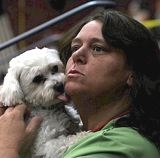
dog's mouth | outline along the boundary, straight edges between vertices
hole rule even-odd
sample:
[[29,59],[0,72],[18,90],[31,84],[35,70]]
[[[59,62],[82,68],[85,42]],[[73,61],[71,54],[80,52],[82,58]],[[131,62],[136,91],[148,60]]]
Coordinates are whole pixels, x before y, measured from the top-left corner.
[[70,100],[69,96],[66,95],[64,91],[64,84],[62,82],[58,82],[54,85],[54,89],[56,92],[56,99],[57,99],[61,102],[63,102],[68,103]]
[[70,101],[70,97],[64,93],[61,94],[56,97],[61,101],[67,103]]

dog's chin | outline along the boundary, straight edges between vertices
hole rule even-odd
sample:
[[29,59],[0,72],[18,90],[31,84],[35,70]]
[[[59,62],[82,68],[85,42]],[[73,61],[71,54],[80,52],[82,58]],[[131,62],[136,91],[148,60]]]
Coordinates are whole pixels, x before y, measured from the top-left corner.
[[42,107],[53,108],[56,106],[59,106],[57,105],[64,103],[62,101],[58,99],[54,99],[53,103],[52,101],[50,105],[49,104]]
[[26,104],[31,107],[36,108],[42,108],[45,109],[43,108],[49,109],[54,108],[54,107],[59,105],[57,104],[62,104],[63,102],[62,101],[58,99],[53,99],[55,100],[48,100],[47,102],[45,101],[46,102],[41,101],[37,102],[33,101],[26,101]]
[[63,104],[64,105],[70,102],[70,98],[66,96],[66,94],[65,93],[59,94],[60,93],[55,93],[54,98],[54,99],[49,100],[49,98],[45,100],[49,101],[47,102],[49,103],[44,102],[41,106],[45,108],[55,108],[53,107],[60,105],[58,104]]
[[44,109],[55,109],[56,108],[57,110],[58,106],[62,107],[60,106],[64,103],[60,101],[56,101],[58,102],[54,102],[53,104],[49,105],[43,105],[39,108]]

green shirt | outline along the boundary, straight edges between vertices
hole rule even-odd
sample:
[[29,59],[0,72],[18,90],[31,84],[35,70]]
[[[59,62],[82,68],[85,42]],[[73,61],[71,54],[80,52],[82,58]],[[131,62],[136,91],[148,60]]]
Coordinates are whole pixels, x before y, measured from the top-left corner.
[[147,139],[141,135],[135,130],[131,128],[127,127],[115,127],[115,120],[113,120],[107,124],[103,129],[97,132],[89,134],[80,140],[75,144],[68,149],[64,154],[63,158],[160,158],[160,153],[157,149],[154,144]]

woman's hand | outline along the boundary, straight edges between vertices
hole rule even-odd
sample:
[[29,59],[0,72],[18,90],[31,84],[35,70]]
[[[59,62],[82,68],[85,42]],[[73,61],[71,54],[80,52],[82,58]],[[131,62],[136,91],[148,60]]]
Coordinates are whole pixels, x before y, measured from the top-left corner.
[[24,117],[27,111],[25,105],[18,105],[15,107],[9,107],[6,109],[5,110],[2,106],[0,109],[0,157],[7,158],[18,158],[21,151],[19,151],[23,149],[30,145],[37,132],[37,130],[41,122],[42,118],[36,116],[31,119],[29,123],[27,123],[24,121]]

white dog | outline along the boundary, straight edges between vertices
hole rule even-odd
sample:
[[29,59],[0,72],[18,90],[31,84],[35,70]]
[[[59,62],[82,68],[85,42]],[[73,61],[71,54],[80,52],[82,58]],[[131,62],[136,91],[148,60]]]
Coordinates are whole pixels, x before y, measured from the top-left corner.
[[[56,158],[61,157],[65,149],[77,139],[77,137],[81,137],[82,133],[80,134],[76,134],[79,130],[78,122],[74,122],[73,118],[68,115],[65,110],[65,106],[57,98],[58,95],[64,92],[63,86],[64,80],[63,65],[60,59],[57,51],[53,49],[44,48],[42,49],[37,48],[27,51],[20,55],[14,58],[10,61],[9,66],[8,72],[5,77],[3,84],[0,90],[0,102],[5,106],[11,106],[15,105],[19,103],[24,103],[30,107],[33,115],[36,113],[42,115],[44,119],[34,145],[31,158],[37,157],[35,158]],[[29,156],[23,155],[23,158]]]

